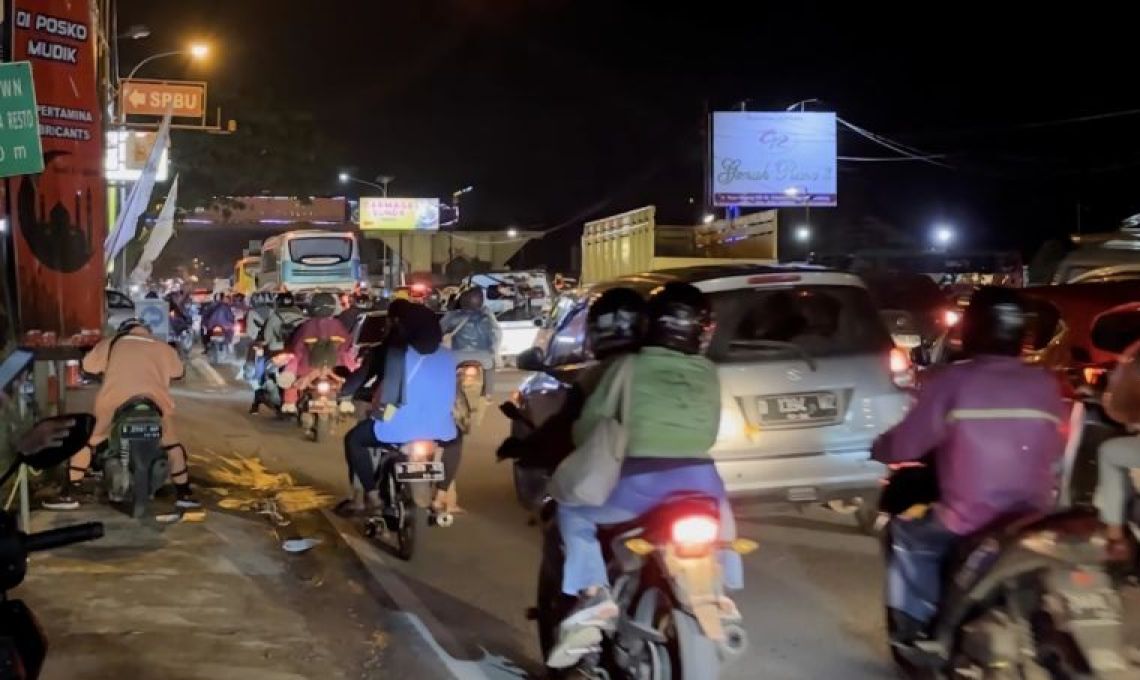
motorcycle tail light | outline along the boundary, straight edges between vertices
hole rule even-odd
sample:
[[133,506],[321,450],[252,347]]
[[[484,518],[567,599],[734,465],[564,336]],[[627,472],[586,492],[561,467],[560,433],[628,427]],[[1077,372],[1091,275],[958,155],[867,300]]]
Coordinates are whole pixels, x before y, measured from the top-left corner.
[[671,541],[679,555],[683,557],[697,557],[705,555],[712,550],[718,541],[720,527],[718,521],[712,517],[701,515],[694,515],[674,520],[671,529]]
[[434,441],[416,441],[404,446],[404,452],[410,461],[426,461],[431,460],[434,456],[436,446]]
[[892,380],[896,387],[903,389],[912,388],[915,384],[915,379],[914,368],[909,355],[906,350],[898,347],[894,347],[890,350],[888,361]]
[[961,319],[961,313],[959,310],[951,309],[946,309],[943,314],[943,322],[946,327],[952,327],[958,324]]
[[317,385],[317,392],[322,395],[327,395],[331,389],[331,384],[327,381],[320,381]]
[[1083,378],[1086,385],[1095,386],[1099,385],[1101,378],[1106,374],[1106,369],[1102,367],[1085,367],[1083,370]]

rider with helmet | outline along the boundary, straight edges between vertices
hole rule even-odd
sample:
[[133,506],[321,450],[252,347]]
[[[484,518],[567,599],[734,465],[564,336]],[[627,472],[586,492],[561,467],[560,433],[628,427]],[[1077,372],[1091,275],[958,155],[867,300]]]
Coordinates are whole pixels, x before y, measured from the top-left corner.
[[[290,345],[291,359],[287,370],[296,377],[296,381],[285,390],[282,406],[282,413],[296,413],[298,396],[312,382],[322,379],[332,380],[338,384],[343,381],[332,370],[337,367],[352,368],[354,363],[348,329],[335,317],[337,309],[337,299],[330,293],[316,293],[309,304],[310,318],[302,323],[293,335]],[[350,413],[354,410],[350,398],[345,398],[340,401],[341,412]]]
[[74,510],[80,505],[74,496],[75,489],[90,467],[94,450],[109,438],[116,410],[133,398],[144,397],[154,402],[162,411],[162,446],[168,455],[170,476],[177,489],[177,507],[192,508],[200,506],[191,491],[188,472],[188,454],[177,438],[174,423],[174,402],[169,389],[171,381],[181,378],[184,373],[184,366],[176,351],[163,339],[155,338],[148,327],[138,319],[128,319],[122,323],[113,337],[103,339],[83,358],[82,367],[86,373],[103,375],[102,384],[95,398],[94,409],[96,424],[86,446],[71,458],[66,482],[58,496],[45,502],[43,507],[54,510]]
[[212,329],[220,327],[224,331],[227,348],[234,339],[236,324],[236,316],[233,308],[225,293],[214,293],[213,301],[204,313],[201,327],[203,346],[208,348],[209,340]]
[[292,333],[304,321],[304,315],[296,303],[292,293],[286,291],[277,293],[274,304],[274,310],[266,322],[263,332],[263,338],[270,353],[281,352],[289,346]]
[[961,320],[963,349],[968,358],[926,375],[915,403],[901,422],[877,439],[872,448],[873,459],[889,464],[916,461],[930,456],[937,472],[941,501],[922,517],[892,523],[894,551],[888,567],[887,603],[895,626],[895,643],[908,644],[922,636],[936,612],[941,594],[943,560],[958,542],[1003,518],[1046,511],[1054,504],[1055,468],[1064,453],[1062,425],[1067,417],[1058,381],[1043,368],[1027,365],[1019,359],[1026,333],[1026,317],[1020,294],[1011,288],[983,287],[975,293]]
[[[695,493],[721,500],[721,539],[735,539],[735,527],[722,480],[709,453],[716,440],[720,416],[721,393],[716,367],[700,353],[711,325],[711,309],[703,293],[687,283],[671,282],[654,291],[647,303],[648,328],[643,349],[612,363],[588,399],[572,431],[576,446],[587,441],[598,424],[616,415],[608,398],[615,381],[627,376],[629,403],[618,407],[630,415],[624,426],[629,439],[619,480],[603,506],[560,505],[557,517],[565,548],[562,593],[579,598],[577,605],[560,626],[560,638],[546,663],[553,668],[572,667],[586,651],[600,643],[602,632],[620,614],[610,593],[607,569],[597,535],[598,527],[634,520],[678,493]],[[742,585],[742,567],[738,554],[725,554],[723,561],[725,587],[738,590]],[[627,325],[616,316],[627,313],[623,310],[615,314],[597,314],[589,326],[604,331],[608,325]],[[726,598],[720,604],[724,618],[739,618],[735,604]]]
[[456,299],[455,307],[444,316],[440,323],[445,339],[460,361],[469,358],[479,361],[487,370],[493,369],[501,339],[501,330],[493,315],[485,306],[485,298],[483,288],[473,284],[460,291]]
[[372,310],[373,305],[371,295],[365,290],[359,290],[352,295],[349,303],[344,310],[337,315],[338,319],[350,333],[354,332],[358,319],[365,314]]

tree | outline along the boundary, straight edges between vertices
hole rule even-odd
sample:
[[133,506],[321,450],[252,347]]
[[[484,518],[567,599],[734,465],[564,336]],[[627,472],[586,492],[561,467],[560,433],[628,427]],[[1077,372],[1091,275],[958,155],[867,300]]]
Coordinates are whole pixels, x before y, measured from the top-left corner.
[[238,98],[239,105],[225,110],[236,112],[237,130],[229,135],[207,134],[198,131],[174,130],[172,140],[172,159],[174,172],[180,173],[182,186],[181,204],[187,208],[216,206],[227,197],[262,195],[312,196],[326,191],[336,171],[336,159],[344,157],[326,136],[311,113],[286,109],[276,105],[272,97],[264,93],[251,93]]

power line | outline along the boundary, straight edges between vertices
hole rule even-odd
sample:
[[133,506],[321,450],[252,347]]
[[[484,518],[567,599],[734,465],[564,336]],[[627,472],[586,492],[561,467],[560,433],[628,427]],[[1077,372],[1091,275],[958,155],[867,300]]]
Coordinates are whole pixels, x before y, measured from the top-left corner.
[[890,150],[895,151],[906,158],[897,160],[913,160],[927,163],[949,169],[953,167],[938,160],[942,155],[929,153],[903,144],[876,134],[836,116],[837,122],[863,137]]

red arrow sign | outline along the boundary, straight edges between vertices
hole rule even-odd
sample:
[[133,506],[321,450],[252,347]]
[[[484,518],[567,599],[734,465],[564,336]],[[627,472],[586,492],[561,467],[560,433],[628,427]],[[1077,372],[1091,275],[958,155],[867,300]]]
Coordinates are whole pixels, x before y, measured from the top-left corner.
[[201,82],[173,81],[125,80],[122,85],[121,96],[122,115],[127,115],[164,116],[169,109],[174,117],[187,117],[200,118],[205,115],[206,84]]

